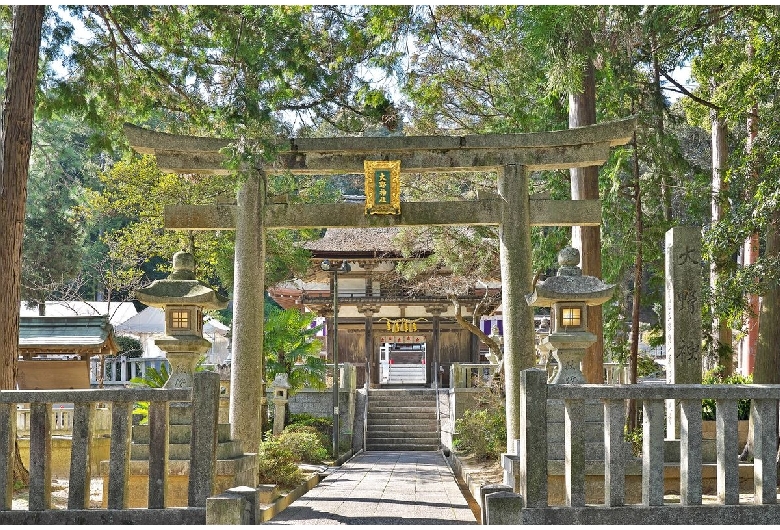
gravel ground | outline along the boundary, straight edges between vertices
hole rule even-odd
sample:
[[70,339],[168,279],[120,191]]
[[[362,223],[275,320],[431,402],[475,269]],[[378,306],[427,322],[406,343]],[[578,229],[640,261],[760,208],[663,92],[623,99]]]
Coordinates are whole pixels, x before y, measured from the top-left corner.
[[[52,509],[66,509],[68,501],[68,489],[69,483],[67,479],[53,479],[51,488],[52,492]],[[90,508],[100,508],[102,504],[103,486],[103,478],[94,478],[91,482],[91,497]],[[28,497],[29,491],[25,489],[15,492],[12,505],[12,509],[17,510],[28,510]]]

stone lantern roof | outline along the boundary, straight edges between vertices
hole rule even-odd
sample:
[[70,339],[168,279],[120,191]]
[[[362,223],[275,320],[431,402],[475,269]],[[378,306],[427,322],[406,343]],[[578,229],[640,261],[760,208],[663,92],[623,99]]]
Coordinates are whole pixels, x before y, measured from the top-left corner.
[[165,280],[156,280],[147,287],[135,290],[135,294],[139,301],[150,306],[163,308],[168,305],[175,304],[181,304],[196,305],[208,310],[221,309],[227,307],[228,299],[220,295],[214,290],[195,279],[194,270],[194,257],[188,252],[177,252],[173,257],[173,271]]
[[559,269],[557,275],[537,284],[534,291],[526,296],[527,305],[534,306],[550,307],[554,302],[569,301],[577,301],[584,302],[590,306],[597,306],[603,304],[612,297],[615,286],[614,284],[606,284],[597,277],[583,275],[581,269],[577,265],[580,260],[580,253],[578,249],[568,246],[559,252],[558,257]]

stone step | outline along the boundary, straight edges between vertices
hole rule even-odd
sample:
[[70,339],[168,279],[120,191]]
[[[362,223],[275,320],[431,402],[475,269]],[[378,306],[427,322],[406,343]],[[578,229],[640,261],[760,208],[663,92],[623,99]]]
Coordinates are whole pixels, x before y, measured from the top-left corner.
[[419,441],[402,438],[386,438],[381,440],[366,440],[366,450],[371,451],[434,451],[439,449],[440,443],[438,439],[433,439],[425,441],[421,440]]
[[[243,454],[240,443],[236,440],[217,444],[217,458],[221,460],[236,458]],[[169,460],[190,460],[190,443],[169,443]],[[149,443],[133,443],[131,446],[131,460],[149,460]]]
[[[191,438],[191,424],[183,425],[172,424],[169,428],[169,442],[183,444],[189,443]],[[134,425],[132,428],[132,440],[136,443],[148,444],[150,440],[149,425]],[[226,442],[230,441],[230,424],[218,424],[218,443]]]
[[421,396],[407,396],[403,395],[385,396],[376,396],[372,394],[368,397],[368,403],[389,403],[395,405],[405,405],[409,407],[417,407],[421,406],[426,407],[436,406],[436,402],[435,395],[429,398]]
[[368,427],[368,431],[372,433],[382,430],[386,431],[403,432],[424,432],[437,433],[438,431],[436,421],[423,423],[413,422],[405,422],[400,420],[396,422],[371,422],[369,419]]
[[370,390],[368,398],[368,410],[366,436],[366,449],[391,451],[438,450],[440,446],[437,417],[438,393],[432,389],[390,389]]
[[425,388],[385,388],[381,389],[369,389],[369,396],[373,397],[412,396],[422,398],[431,398],[431,396],[436,396],[438,390]]
[[415,435],[404,433],[403,435],[399,435],[399,433],[385,432],[376,432],[378,433],[373,433],[366,438],[366,441],[372,443],[382,443],[388,441],[406,442],[411,444],[424,443],[437,443],[440,439],[436,433],[418,433]]
[[169,423],[172,425],[192,425],[192,408],[190,403],[178,403],[176,404],[172,404],[169,408]]
[[368,420],[368,429],[377,429],[381,427],[385,427],[389,429],[395,429],[406,430],[413,429],[433,431],[437,431],[438,424],[435,419],[431,420],[422,420],[410,421],[409,418],[373,418],[369,415]]
[[368,411],[369,414],[383,414],[406,415],[431,415],[436,416],[436,407],[404,406],[393,406],[385,405],[369,404]]

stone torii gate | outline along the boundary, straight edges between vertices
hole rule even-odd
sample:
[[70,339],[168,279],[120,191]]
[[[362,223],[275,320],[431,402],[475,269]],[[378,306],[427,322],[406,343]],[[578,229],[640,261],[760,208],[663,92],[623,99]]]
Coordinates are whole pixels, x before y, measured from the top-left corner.
[[[243,180],[235,205],[223,204],[202,206],[184,205],[168,206],[165,210],[165,228],[175,230],[236,230],[233,341],[230,414],[231,438],[242,441],[247,452],[256,452],[262,433],[261,409],[264,402],[263,325],[265,230],[283,228],[378,227],[424,225],[498,225],[499,230],[505,346],[505,370],[507,429],[507,453],[515,453],[514,440],[519,438],[520,412],[519,384],[521,371],[535,365],[533,314],[524,297],[532,291],[531,226],[599,226],[601,221],[600,200],[540,200],[529,196],[529,174],[534,171],[601,165],[608,159],[611,147],[628,143],[637,123],[631,119],[554,132],[458,136],[299,138],[278,142],[276,159],[264,166],[240,171]],[[497,194],[474,201],[402,203],[400,215],[366,215],[362,204],[273,204],[266,199],[265,174],[364,174],[364,161],[400,160],[401,173],[418,173],[494,171],[497,175]],[[125,125],[125,134],[135,152],[155,155],[160,170],[177,173],[226,174],[238,171],[226,169],[223,151],[232,140],[172,135]]]

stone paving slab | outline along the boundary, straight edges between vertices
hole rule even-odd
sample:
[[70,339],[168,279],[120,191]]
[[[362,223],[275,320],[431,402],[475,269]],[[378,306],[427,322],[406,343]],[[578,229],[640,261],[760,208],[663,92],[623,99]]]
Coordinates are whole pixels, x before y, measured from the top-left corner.
[[432,525],[477,524],[476,519],[457,483],[456,478],[441,453],[436,451],[395,451],[391,452],[362,452],[335,470],[319,484],[265,524],[324,525],[342,524],[353,525]]

